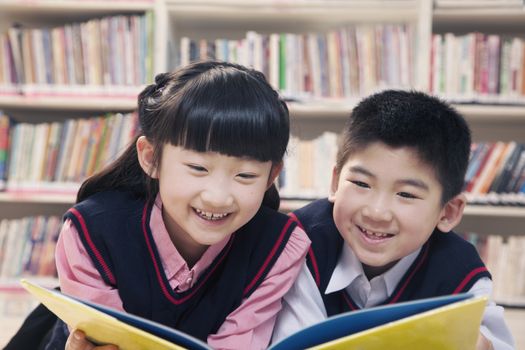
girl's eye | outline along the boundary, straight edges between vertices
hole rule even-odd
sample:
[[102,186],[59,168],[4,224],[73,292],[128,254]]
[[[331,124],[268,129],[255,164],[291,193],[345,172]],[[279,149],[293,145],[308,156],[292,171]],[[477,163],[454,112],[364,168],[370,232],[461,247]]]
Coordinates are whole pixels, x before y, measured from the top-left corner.
[[253,179],[257,177],[257,175],[256,174],[248,173],[241,173],[237,175],[239,177],[243,179]]
[[187,164],[188,167],[193,170],[199,172],[205,172],[207,171],[206,168],[203,167],[199,165],[191,164]]
[[350,182],[359,187],[365,188],[369,188],[370,187],[367,183],[360,181],[353,180],[353,181],[351,180]]
[[400,192],[397,194],[401,197],[409,199],[414,199],[418,198],[418,197],[410,193],[406,192]]

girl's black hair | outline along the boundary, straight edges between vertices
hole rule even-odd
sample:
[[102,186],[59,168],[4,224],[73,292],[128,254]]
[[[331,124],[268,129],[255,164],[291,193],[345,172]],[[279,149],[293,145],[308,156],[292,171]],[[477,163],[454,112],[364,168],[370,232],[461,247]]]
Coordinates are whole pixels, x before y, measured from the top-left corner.
[[[139,94],[138,103],[140,134],[145,136],[154,147],[154,165],[158,168],[161,157],[162,146],[167,143],[200,152],[214,151],[228,156],[245,157],[261,161],[272,161],[275,166],[282,161],[289,139],[289,114],[285,103],[267,81],[262,73],[236,64],[214,61],[206,61],[192,64],[173,72],[156,75],[155,83],[148,86]],[[137,135],[121,156],[100,172],[85,180],[77,195],[77,203],[97,192],[108,190],[124,190],[133,192],[138,196],[150,199],[154,198],[158,191],[158,180],[152,178],[142,170],[138,161],[136,146]],[[265,193],[263,204],[277,209],[279,205],[279,195],[274,185]]]

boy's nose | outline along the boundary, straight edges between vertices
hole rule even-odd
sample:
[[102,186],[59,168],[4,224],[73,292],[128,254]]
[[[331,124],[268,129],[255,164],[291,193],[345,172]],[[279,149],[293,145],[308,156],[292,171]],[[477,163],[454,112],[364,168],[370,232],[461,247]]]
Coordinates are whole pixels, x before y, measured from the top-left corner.
[[392,214],[390,210],[384,206],[380,205],[368,205],[363,208],[362,212],[363,216],[375,221],[388,221],[392,220]]

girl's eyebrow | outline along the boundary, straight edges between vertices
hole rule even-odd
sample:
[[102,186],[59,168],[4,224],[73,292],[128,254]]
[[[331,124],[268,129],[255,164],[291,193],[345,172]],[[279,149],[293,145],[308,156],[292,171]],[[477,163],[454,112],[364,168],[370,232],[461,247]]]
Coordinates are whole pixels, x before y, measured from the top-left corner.
[[[406,179],[401,179],[396,181],[398,184],[407,185],[413,186],[421,189],[426,191],[430,190],[428,184],[423,181],[419,179],[416,179],[408,178]],[[375,179],[376,177],[374,174],[367,169],[361,166],[357,165],[349,167],[349,172],[354,173],[362,174],[364,175]]]

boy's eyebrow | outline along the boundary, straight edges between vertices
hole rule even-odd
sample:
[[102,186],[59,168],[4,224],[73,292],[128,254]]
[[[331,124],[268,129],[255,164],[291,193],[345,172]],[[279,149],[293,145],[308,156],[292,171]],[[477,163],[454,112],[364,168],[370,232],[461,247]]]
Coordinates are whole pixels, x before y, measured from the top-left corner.
[[358,173],[371,177],[375,178],[375,175],[364,167],[357,165],[355,165],[348,168],[349,172]]
[[[413,186],[427,191],[429,190],[429,186],[424,181],[417,179],[413,179],[409,178],[407,179],[403,179],[396,181],[397,183],[407,185]],[[357,165],[349,167],[349,172],[358,173],[374,178],[376,178],[376,176],[371,172],[365,168],[361,166]]]
[[412,186],[417,187],[426,191],[430,190],[429,189],[429,187],[424,181],[416,179],[403,179],[398,181],[399,183]]

